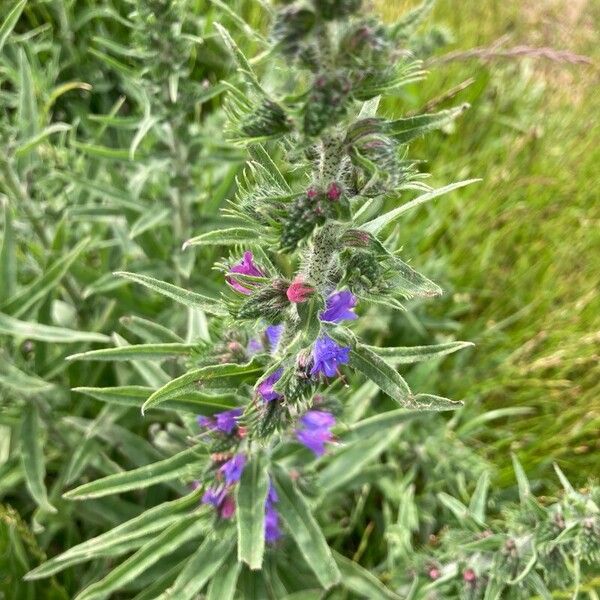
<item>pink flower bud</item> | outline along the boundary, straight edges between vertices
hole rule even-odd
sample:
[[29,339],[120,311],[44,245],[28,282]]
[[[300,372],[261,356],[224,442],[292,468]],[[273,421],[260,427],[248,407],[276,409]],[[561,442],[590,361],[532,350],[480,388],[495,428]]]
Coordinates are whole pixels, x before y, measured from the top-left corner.
[[335,182],[334,182],[330,184],[330,185],[327,192],[327,196],[329,200],[336,201],[341,197],[342,191],[341,187]]
[[473,569],[468,568],[470,569],[466,569],[463,573],[463,578],[465,582],[470,583],[474,583],[476,579],[476,575]]
[[431,567],[428,572],[428,575],[431,580],[437,580],[440,576],[441,575],[440,570],[436,567]]
[[312,187],[308,189],[306,194],[309,199],[314,199],[318,194],[317,190],[314,188]]
[[314,288],[306,284],[301,277],[296,277],[288,288],[286,293],[288,300],[292,303],[302,303],[307,301],[314,292]]
[[229,519],[234,515],[236,507],[234,498],[228,495],[225,498],[220,508],[220,516],[225,519]]

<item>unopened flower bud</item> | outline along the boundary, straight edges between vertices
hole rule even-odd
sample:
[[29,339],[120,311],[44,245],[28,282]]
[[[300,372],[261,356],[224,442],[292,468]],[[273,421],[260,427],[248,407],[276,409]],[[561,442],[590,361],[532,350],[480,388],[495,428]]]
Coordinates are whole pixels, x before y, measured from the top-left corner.
[[286,294],[289,301],[296,304],[306,302],[312,295],[315,291],[313,287],[305,283],[302,277],[296,277],[287,290]]
[[327,192],[327,196],[330,201],[335,201],[339,200],[339,199],[342,194],[342,188],[335,182],[334,182],[329,185]]

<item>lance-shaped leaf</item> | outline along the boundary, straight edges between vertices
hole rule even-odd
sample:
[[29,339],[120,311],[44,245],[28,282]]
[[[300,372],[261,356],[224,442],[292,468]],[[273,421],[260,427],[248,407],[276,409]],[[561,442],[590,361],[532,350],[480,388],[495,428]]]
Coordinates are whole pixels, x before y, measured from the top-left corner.
[[384,586],[379,579],[357,563],[334,551],[334,558],[341,572],[343,584],[345,588],[352,591],[357,594],[362,598],[367,598],[371,600],[401,600],[399,596]]
[[207,537],[201,545],[189,559],[171,587],[159,596],[157,600],[175,599],[180,600],[190,600],[197,598],[198,594],[224,562],[233,547],[235,540],[230,529],[221,539],[213,537]]
[[394,256],[393,263],[395,271],[393,276],[388,280],[388,284],[392,288],[392,292],[407,298],[418,297],[434,297],[442,294],[442,290],[439,286],[398,258]]
[[399,217],[406,212],[418,206],[445,194],[468,185],[475,182],[480,181],[480,179],[472,179],[454,183],[428,192],[368,222],[362,226],[362,229],[374,234],[376,234],[386,226],[394,222]]
[[350,352],[350,365],[360,371],[366,376],[379,386],[379,388],[395,400],[402,406],[409,406],[412,395],[409,386],[396,370],[369,348],[358,343]]
[[6,200],[4,203],[4,227],[2,241],[2,246],[0,249],[0,281],[3,283],[0,286],[0,302],[4,301],[15,293],[17,282],[16,242],[12,216],[12,208]]
[[207,592],[206,600],[233,600],[235,595],[237,582],[242,564],[236,560],[233,554],[225,561],[225,564],[217,572],[210,582]]
[[398,426],[390,429],[380,431],[379,439],[364,439],[345,447],[328,457],[327,464],[320,472],[318,478],[320,487],[325,494],[350,483],[353,478],[360,474],[368,463],[374,460],[394,442],[401,430]]
[[90,361],[123,361],[140,359],[155,360],[161,360],[181,356],[189,356],[197,346],[196,344],[174,343],[163,343],[161,344],[144,344],[124,346],[116,348],[108,348],[90,351],[71,355],[66,358],[70,361],[77,361],[81,360]]
[[440,111],[436,113],[422,114],[410,117],[398,119],[388,123],[385,130],[400,143],[406,143],[417,137],[424,135],[428,132],[442,127],[464,113],[469,108],[469,104],[465,103],[458,107]]
[[218,316],[226,316],[226,311],[213,299],[198,293],[187,290],[166,282],[144,275],[126,272],[115,272],[114,275],[125,278],[145,286],[188,307],[195,308],[199,308],[211,314]]
[[246,562],[251,569],[261,569],[265,543],[265,503],[268,491],[269,479],[262,454],[253,456],[245,467],[237,489],[236,502],[237,527],[238,531],[238,560]]
[[18,0],[5,15],[5,17],[0,26],[0,52],[2,49],[11,32],[16,24],[26,4],[27,0]]
[[164,401],[173,397],[183,391],[188,390],[193,386],[202,386],[207,388],[220,386],[233,391],[247,376],[257,374],[263,370],[254,363],[250,362],[244,365],[230,364],[207,366],[195,369],[169,382],[151,395],[142,407],[142,412],[155,407]]
[[[188,391],[172,399],[166,400],[154,408],[158,410],[168,410],[190,412],[196,414],[210,415],[216,412],[225,411],[237,405],[233,395],[211,395],[192,391]],[[72,391],[82,393],[101,401],[112,404],[135,407],[140,409],[144,403],[154,391],[152,387],[138,386],[118,386],[114,387],[100,388],[85,387],[73,388]]]
[[163,460],[128,471],[114,474],[82,485],[65,493],[63,497],[73,500],[82,500],[90,498],[96,498],[112,494],[125,492],[136,489],[142,489],[161,482],[180,478],[187,479],[197,473],[199,465],[206,457],[207,450],[203,446],[197,445]]
[[109,341],[109,337],[103,334],[90,332],[84,332],[19,320],[6,314],[0,313],[0,334],[5,334],[21,338],[25,338],[47,342],[69,343],[82,342],[104,342]]
[[[116,548],[128,543],[132,543],[136,540],[144,540],[147,535],[162,531],[167,527],[185,517],[188,510],[195,507],[200,499],[201,491],[197,490],[186,496],[170,502],[165,502],[148,510],[105,533],[70,548],[65,552],[45,562],[28,573],[24,579],[33,580],[48,577],[72,565],[91,560],[114,552]],[[208,510],[195,515],[199,519],[204,518],[208,523]]]
[[341,575],[325,538],[318,524],[314,518],[305,500],[282,466],[273,464],[272,469],[276,489],[278,497],[277,509],[305,559],[321,584],[326,589],[338,583],[341,579]]
[[234,228],[220,229],[207,232],[187,240],[184,244],[183,249],[192,246],[221,245],[252,244],[259,242],[264,243],[274,242],[275,238],[269,238],[264,230],[254,229],[243,227],[232,227]]
[[170,526],[113,570],[101,580],[90,585],[77,595],[75,600],[99,600],[109,597],[111,593],[121,588],[138,577],[159,561],[163,557],[169,555],[187,542],[202,535],[206,527],[205,521],[193,514]]
[[383,358],[389,363],[394,365],[405,364],[411,364],[438,358],[458,351],[464,348],[473,346],[474,344],[467,342],[458,341],[426,346],[398,347],[387,347],[365,346]]
[[40,393],[54,389],[54,384],[46,381],[36,375],[27,373],[10,363],[4,352],[0,351],[0,384],[10,388],[14,391],[22,395],[26,395],[34,393]]
[[55,513],[56,509],[50,504],[44,482],[45,472],[45,467],[43,449],[43,442],[38,409],[36,403],[31,403],[26,407],[21,426],[21,456],[26,485],[32,496],[40,508],[45,511]]
[[463,406],[462,401],[456,401],[443,397],[435,395],[423,393],[413,395],[408,407],[420,410],[438,411],[455,410]]

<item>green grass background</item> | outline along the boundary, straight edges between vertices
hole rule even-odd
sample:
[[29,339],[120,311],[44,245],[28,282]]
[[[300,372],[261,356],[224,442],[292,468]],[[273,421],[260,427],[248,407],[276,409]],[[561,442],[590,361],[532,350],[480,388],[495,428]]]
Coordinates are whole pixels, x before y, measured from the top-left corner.
[[[485,436],[483,448],[500,468],[501,479],[511,480],[510,451],[516,451],[530,473],[543,477],[549,474],[548,464],[555,458],[578,483],[600,470],[600,205],[598,199],[600,157],[597,30],[600,14],[599,2],[543,0],[533,3],[467,0],[459,3],[449,0],[437,2],[435,22],[446,25],[455,40],[447,50],[487,46],[506,35],[505,47],[527,45],[560,49],[589,56],[595,64],[577,65],[532,58],[458,61],[444,65],[432,64],[425,85],[407,101],[417,108],[443,91],[473,77],[475,82],[449,102],[468,101],[473,104],[452,135],[432,135],[412,149],[428,162],[437,184],[461,178],[482,177],[482,182],[442,200],[415,216],[401,236],[419,253],[410,252],[421,265],[428,261],[443,273],[448,293],[443,302],[434,302],[423,310],[429,318],[449,314],[458,337],[476,342],[478,348],[430,376],[438,378],[438,392],[490,409],[517,406],[531,407],[531,413],[496,424]],[[379,1],[377,7],[391,20],[414,3]]]

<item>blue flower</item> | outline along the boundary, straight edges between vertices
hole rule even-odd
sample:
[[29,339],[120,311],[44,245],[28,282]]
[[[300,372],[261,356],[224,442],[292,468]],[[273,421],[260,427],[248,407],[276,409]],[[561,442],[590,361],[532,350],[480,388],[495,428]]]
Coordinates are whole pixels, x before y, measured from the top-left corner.
[[283,373],[283,369],[281,368],[270,375],[257,386],[257,390],[262,397],[265,402],[270,402],[274,400],[279,399],[281,396],[273,389],[278,380],[280,379]]
[[313,358],[314,362],[311,371],[311,375],[318,375],[321,373],[328,377],[332,377],[336,375],[339,365],[349,363],[349,358],[350,348],[339,346],[334,340],[327,336],[324,336],[317,339],[313,349]]
[[277,510],[273,507],[267,506],[265,512],[265,541],[270,544],[277,542],[281,536],[281,532],[279,524],[279,518]]
[[225,488],[218,489],[212,488],[207,488],[203,495],[202,499],[202,503],[211,505],[218,509],[225,498],[227,492]]
[[272,352],[275,349],[282,335],[284,328],[284,324],[279,324],[277,325],[271,325],[266,328],[265,333],[269,346],[269,348]]
[[201,415],[197,417],[197,422],[201,427],[206,428],[215,429],[227,434],[231,434],[237,425],[237,419],[242,413],[242,408],[238,408],[216,413],[212,418]]
[[300,420],[301,427],[296,430],[296,439],[310,450],[317,456],[323,455],[325,451],[325,444],[333,440],[334,436],[330,430],[336,423],[334,415],[326,411],[310,410]]
[[231,485],[239,481],[243,472],[246,462],[246,458],[244,454],[235,455],[221,466],[218,471],[224,478],[227,485]]
[[320,321],[338,323],[344,320],[353,320],[358,317],[352,310],[357,304],[357,299],[350,291],[345,290],[336,292],[329,295],[326,301],[326,309],[319,314]]

